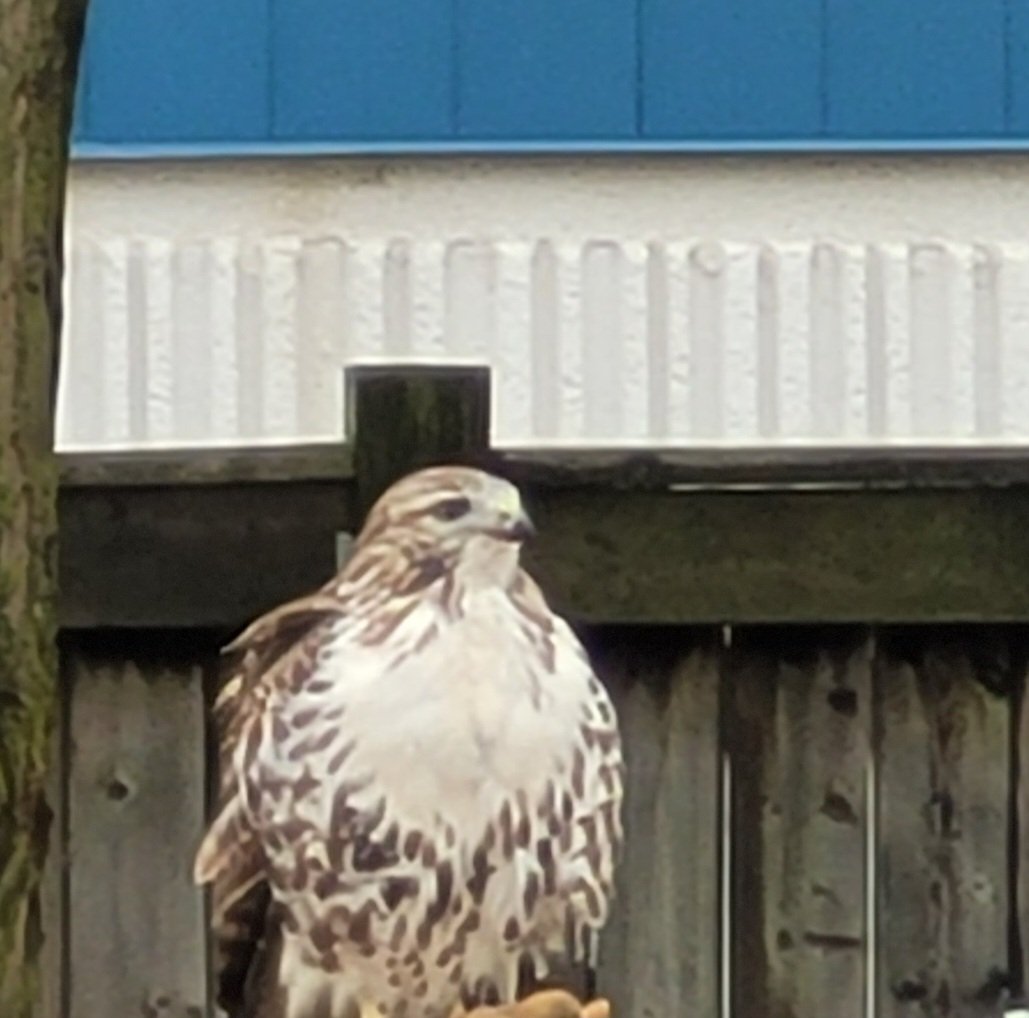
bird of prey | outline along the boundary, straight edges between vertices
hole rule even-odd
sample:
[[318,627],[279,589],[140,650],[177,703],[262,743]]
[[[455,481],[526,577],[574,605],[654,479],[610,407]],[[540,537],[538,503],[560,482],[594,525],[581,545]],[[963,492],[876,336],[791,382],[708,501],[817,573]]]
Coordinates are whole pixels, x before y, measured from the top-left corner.
[[342,571],[317,592],[259,617],[228,648],[234,664],[215,705],[221,765],[220,807],[195,858],[195,878],[212,886],[212,924],[218,951],[219,1002],[233,1018],[448,1018],[456,1008],[508,1004],[514,999],[520,964],[532,964],[540,977],[554,954],[584,958],[607,916],[622,830],[623,763],[616,714],[579,641],[518,563],[522,542],[534,532],[514,485],[469,467],[433,467],[398,480],[374,505]]

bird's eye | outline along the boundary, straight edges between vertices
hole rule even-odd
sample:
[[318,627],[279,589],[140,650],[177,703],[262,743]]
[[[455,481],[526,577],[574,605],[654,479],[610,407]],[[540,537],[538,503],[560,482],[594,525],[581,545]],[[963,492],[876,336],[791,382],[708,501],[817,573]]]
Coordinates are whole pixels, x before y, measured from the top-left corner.
[[445,521],[454,521],[470,512],[471,508],[470,500],[465,497],[456,497],[446,499],[435,506],[432,511],[435,518]]

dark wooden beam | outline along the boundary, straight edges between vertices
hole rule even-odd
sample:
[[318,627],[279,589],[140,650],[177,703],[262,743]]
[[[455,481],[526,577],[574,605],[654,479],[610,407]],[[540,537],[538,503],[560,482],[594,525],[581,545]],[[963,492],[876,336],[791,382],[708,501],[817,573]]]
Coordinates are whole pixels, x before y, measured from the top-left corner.
[[[541,534],[526,550],[527,562],[555,605],[577,618],[593,621],[671,622],[1022,621],[1029,617],[1029,488],[872,491],[654,492],[529,487],[525,495]],[[279,602],[316,586],[332,575],[336,532],[355,529],[359,519],[352,481],[274,482],[158,488],[77,488],[61,492],[61,621],[64,626],[234,626]]]
[[1029,487],[998,489],[712,492],[676,493],[616,492],[592,489],[532,490],[528,497],[542,537],[527,550],[527,562],[557,607],[580,618],[641,622],[878,622],[989,620],[1020,621],[1029,618]]
[[302,481],[290,482],[258,482],[173,486],[84,486],[61,489],[58,502],[61,544],[59,562],[59,621],[64,628],[119,627],[235,627],[276,604],[309,591],[330,577],[335,567],[335,535],[353,525],[353,485],[345,482]]

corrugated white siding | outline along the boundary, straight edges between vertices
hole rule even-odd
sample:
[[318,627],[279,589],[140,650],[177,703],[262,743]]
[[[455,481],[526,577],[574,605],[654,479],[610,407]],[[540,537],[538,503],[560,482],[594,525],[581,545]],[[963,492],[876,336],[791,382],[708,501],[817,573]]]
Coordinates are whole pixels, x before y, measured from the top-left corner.
[[624,223],[612,235],[569,236],[567,230],[525,230],[509,239],[479,230],[477,239],[440,230],[376,236],[364,226],[354,232],[306,226],[291,232],[158,230],[94,222],[71,232],[68,318],[58,439],[64,449],[307,441],[341,436],[342,365],[366,358],[487,361],[497,374],[495,435],[498,442],[779,444],[1000,443],[1029,440],[1029,242],[902,239],[844,242],[803,239],[634,236]]

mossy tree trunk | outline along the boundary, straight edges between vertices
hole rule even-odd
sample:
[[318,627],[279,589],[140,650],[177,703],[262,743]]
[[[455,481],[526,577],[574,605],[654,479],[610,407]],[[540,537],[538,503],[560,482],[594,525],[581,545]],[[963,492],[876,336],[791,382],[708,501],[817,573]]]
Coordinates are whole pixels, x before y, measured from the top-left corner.
[[51,816],[43,792],[56,702],[55,609],[56,525],[56,470],[52,453],[54,400],[60,319],[63,211],[70,121],[86,0],[0,0],[0,1014],[6,1018],[29,1018],[39,986],[38,958],[41,941],[38,894]]

